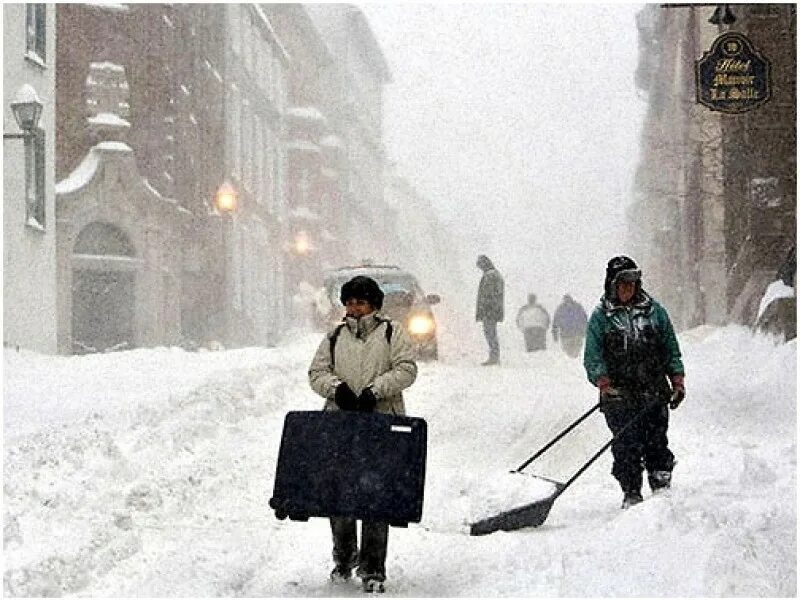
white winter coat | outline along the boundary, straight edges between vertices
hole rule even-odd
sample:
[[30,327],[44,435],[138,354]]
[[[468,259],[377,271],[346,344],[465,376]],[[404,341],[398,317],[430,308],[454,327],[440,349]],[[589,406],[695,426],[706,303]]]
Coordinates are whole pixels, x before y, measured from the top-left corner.
[[550,316],[544,308],[537,304],[535,305],[525,305],[519,310],[516,321],[517,327],[522,330],[533,328],[539,328],[548,329],[550,324]]
[[325,410],[339,410],[333,399],[336,386],[342,381],[346,382],[357,397],[366,386],[371,386],[378,399],[375,411],[401,415],[405,413],[402,391],[416,381],[417,369],[411,342],[402,324],[392,320],[392,333],[390,341],[386,340],[387,318],[376,319],[376,312],[358,319],[347,317],[334,345],[335,361],[331,361],[330,338],[334,330],[330,331],[319,345],[308,371],[310,385],[315,392],[326,399]]

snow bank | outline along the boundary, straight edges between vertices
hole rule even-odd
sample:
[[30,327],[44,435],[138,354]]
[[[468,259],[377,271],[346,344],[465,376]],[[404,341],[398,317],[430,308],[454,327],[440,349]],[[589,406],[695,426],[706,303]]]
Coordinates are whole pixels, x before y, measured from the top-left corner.
[[[543,526],[470,538],[468,525],[474,518],[549,495],[543,480],[509,472],[596,401],[596,391],[585,380],[580,363],[553,349],[531,355],[506,346],[499,367],[476,367],[483,358],[484,340],[444,330],[442,362],[421,364],[418,380],[406,393],[407,411],[428,421],[428,466],[422,523],[391,530],[387,565],[389,594],[402,597],[796,596],[796,343],[782,344],[739,327],[697,329],[680,335],[687,371],[687,400],[671,416],[670,441],[678,460],[672,491],[654,498],[646,488],[644,504],[620,511],[621,492],[610,474],[611,458],[606,454],[559,497]],[[303,334],[279,348],[192,353],[169,347],[72,358],[4,351],[4,593],[9,596],[185,597],[189,596],[310,597],[361,595],[356,586],[333,587],[327,580],[331,560],[330,529],[324,518],[302,523],[276,520],[267,506],[285,412],[320,409],[321,400],[308,389],[306,370],[322,334]],[[610,436],[601,415],[595,414],[524,472],[564,481]]]

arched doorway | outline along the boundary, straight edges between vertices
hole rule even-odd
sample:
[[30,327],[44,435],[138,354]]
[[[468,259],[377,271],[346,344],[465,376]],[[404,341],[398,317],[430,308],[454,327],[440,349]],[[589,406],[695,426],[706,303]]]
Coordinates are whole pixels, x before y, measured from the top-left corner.
[[135,346],[134,326],[136,277],[141,261],[136,258],[136,252],[127,235],[116,226],[102,222],[93,222],[86,226],[80,233],[74,247],[72,258],[72,350],[74,354],[80,354],[128,349]]

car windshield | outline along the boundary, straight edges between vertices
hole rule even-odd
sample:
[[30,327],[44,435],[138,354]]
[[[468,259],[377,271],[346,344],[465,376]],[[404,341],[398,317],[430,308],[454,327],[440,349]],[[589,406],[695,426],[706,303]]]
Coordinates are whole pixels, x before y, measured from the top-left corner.
[[[367,274],[376,281],[381,289],[387,297],[396,295],[403,296],[413,299],[416,294],[419,287],[412,275],[403,274],[390,274],[386,275],[374,274]],[[356,274],[349,274],[344,276],[335,278],[327,283],[326,287],[332,300],[339,302],[341,287]]]

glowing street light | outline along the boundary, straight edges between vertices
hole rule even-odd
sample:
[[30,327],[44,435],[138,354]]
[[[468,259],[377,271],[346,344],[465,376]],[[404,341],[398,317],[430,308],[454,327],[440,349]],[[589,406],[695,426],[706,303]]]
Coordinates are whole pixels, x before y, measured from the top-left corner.
[[215,206],[218,212],[223,213],[234,213],[237,209],[238,198],[236,190],[230,182],[226,180],[221,185],[217,191],[215,199]]
[[311,244],[307,231],[300,231],[295,235],[294,244],[294,249],[297,254],[303,255],[307,255],[311,250]]

